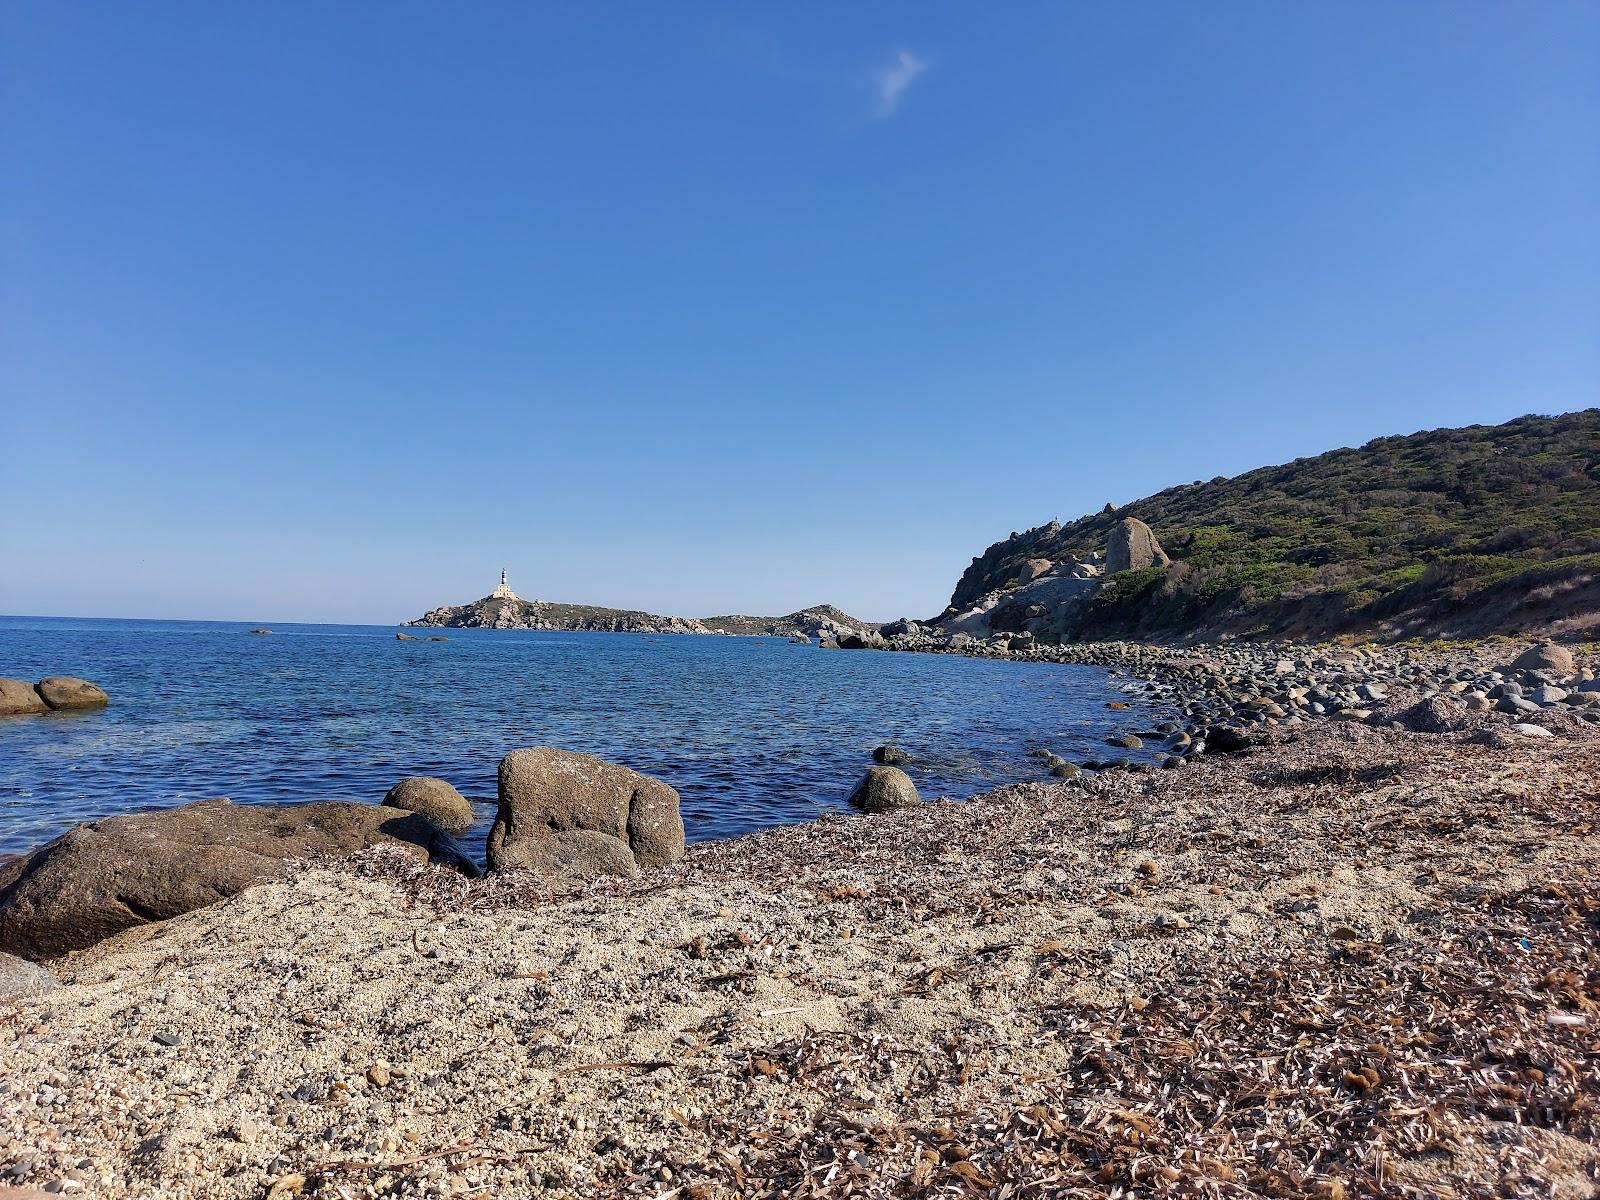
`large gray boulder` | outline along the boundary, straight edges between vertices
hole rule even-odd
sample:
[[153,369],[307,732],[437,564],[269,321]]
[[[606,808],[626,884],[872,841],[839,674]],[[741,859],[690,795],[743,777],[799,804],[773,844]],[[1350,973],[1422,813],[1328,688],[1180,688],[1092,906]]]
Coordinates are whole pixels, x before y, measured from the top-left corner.
[[40,680],[37,686],[38,695],[53,709],[84,709],[105,706],[108,702],[108,694],[97,686],[83,679],[72,677],[51,676]]
[[278,874],[290,860],[342,857],[376,844],[394,845],[422,859],[442,862],[470,875],[478,873],[449,836],[423,816],[383,806],[345,802],[286,805],[238,805],[217,798],[162,811],[123,815],[81,825],[26,857],[0,868],[0,950],[31,959],[49,958],[85,948],[133,926],[174,917],[232,896],[251,884]]
[[1576,674],[1576,663],[1572,652],[1565,647],[1550,641],[1543,641],[1527,649],[1509,664],[1508,671],[1546,672],[1558,678],[1570,678]]
[[6,678],[0,678],[0,715],[20,715],[44,713],[50,711],[49,707],[40,696],[31,682]]
[[847,800],[850,805],[867,812],[880,812],[919,805],[921,801],[914,783],[904,771],[892,766],[883,765],[869,768],[861,782]]
[[1161,547],[1150,527],[1138,518],[1124,517],[1113,529],[1108,540],[1106,555],[1106,575],[1129,570],[1138,570],[1154,566],[1168,566],[1171,560]]
[[641,868],[676,863],[684,854],[685,838],[677,791],[659,779],[586,755],[558,749],[539,747],[515,750],[505,756],[499,767],[498,813],[487,842],[488,863],[495,871],[532,870],[556,880],[586,879],[601,875],[631,875]]
[[419,776],[406,778],[392,787],[383,799],[385,805],[427,817],[448,833],[458,836],[468,831],[476,819],[470,804],[455,787],[443,779]]

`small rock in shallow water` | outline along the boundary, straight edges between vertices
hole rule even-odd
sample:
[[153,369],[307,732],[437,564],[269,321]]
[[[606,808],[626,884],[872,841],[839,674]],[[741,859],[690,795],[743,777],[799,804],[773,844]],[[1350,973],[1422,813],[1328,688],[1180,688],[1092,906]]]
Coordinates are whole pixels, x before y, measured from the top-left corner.
[[897,768],[890,766],[876,766],[868,769],[862,781],[848,799],[850,806],[869,812],[879,812],[906,807],[914,807],[920,804],[920,797],[910,777]]

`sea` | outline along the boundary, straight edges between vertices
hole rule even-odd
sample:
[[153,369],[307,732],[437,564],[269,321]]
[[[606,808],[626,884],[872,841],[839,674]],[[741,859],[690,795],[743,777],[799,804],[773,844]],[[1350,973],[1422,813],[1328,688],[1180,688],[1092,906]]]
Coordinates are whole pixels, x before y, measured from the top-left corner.
[[[1047,777],[1032,749],[1046,748],[1072,760],[1109,756],[1105,737],[1162,720],[1102,668],[924,654],[826,650],[777,638],[454,629],[411,631],[448,641],[397,641],[395,627],[281,623],[259,636],[245,623],[24,617],[0,617],[0,676],[34,680],[49,674],[82,676],[106,689],[112,700],[105,710],[0,718],[0,856],[21,854],[85,821],[223,796],[241,804],[344,800],[378,803],[406,775],[442,776],[471,798],[481,820],[466,842],[479,850],[493,817],[498,761],[513,748],[548,745],[594,755],[663,778],[679,792],[689,841],[722,838],[811,819],[843,805],[881,743],[895,743],[914,757],[907,768],[924,798],[965,798],[999,785]],[[1112,699],[1132,707],[1112,713]]]

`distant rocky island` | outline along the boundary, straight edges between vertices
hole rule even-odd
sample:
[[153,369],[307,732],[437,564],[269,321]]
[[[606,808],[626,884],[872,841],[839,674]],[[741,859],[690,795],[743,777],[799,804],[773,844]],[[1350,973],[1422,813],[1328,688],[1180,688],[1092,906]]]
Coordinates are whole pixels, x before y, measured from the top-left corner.
[[877,631],[878,626],[858,619],[831,605],[812,606],[780,617],[733,615],[694,618],[596,606],[523,599],[512,590],[503,569],[499,585],[487,596],[467,604],[435,608],[405,626],[504,629],[523,629],[664,634],[714,634],[740,636],[782,636],[835,641],[845,636]]

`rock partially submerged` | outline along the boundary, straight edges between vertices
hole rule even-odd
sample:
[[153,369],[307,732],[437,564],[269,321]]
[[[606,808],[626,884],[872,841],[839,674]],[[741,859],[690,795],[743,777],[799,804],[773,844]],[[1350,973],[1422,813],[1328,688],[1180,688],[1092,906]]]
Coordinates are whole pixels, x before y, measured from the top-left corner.
[[914,783],[904,771],[892,766],[882,765],[869,768],[861,782],[847,800],[850,805],[866,812],[882,812],[900,808],[916,807],[922,803]]
[[0,715],[27,715],[59,710],[73,711],[104,707],[110,699],[105,691],[92,683],[76,677],[49,676],[34,684],[14,679],[0,679]]
[[374,845],[390,844],[474,876],[478,872],[449,836],[423,816],[383,806],[344,802],[291,805],[235,805],[225,799],[213,799],[166,810],[124,815],[80,825],[28,856],[0,868],[0,951],[38,960],[82,949],[139,924],[164,920],[216,902],[280,871],[289,860],[344,856]]
[[5,678],[0,678],[0,715],[23,715],[44,713],[51,710],[38,693],[33,684],[20,680]]
[[531,870],[555,879],[586,879],[602,875],[632,875],[641,867],[663,866],[681,859],[686,841],[676,791],[659,779],[583,754],[541,746],[516,750],[506,755],[499,767],[499,808],[487,845],[489,866],[497,871]]
[[86,709],[105,706],[109,700],[107,693],[96,685],[77,677],[51,676],[40,680],[37,686],[38,695],[53,709],[64,710]]
[[384,797],[384,805],[427,817],[448,833],[458,836],[468,831],[476,819],[470,804],[455,787],[446,781],[435,777],[416,776],[407,778],[394,785]]

